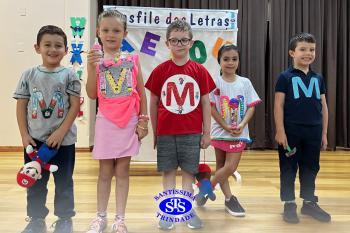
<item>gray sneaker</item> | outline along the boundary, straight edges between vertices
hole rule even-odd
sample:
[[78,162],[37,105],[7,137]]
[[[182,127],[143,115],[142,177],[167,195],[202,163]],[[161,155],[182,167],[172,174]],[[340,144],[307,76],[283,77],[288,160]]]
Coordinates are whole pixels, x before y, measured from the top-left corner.
[[166,221],[161,219],[159,222],[158,227],[159,229],[164,230],[170,230],[174,228],[175,226],[173,222]]
[[229,201],[225,201],[225,208],[227,212],[236,217],[244,217],[245,215],[245,211],[243,207],[240,204],[238,200],[235,196],[232,195]]
[[197,229],[202,228],[203,224],[202,220],[200,219],[194,210],[192,210],[192,215],[194,216],[187,221],[187,226],[191,229]]

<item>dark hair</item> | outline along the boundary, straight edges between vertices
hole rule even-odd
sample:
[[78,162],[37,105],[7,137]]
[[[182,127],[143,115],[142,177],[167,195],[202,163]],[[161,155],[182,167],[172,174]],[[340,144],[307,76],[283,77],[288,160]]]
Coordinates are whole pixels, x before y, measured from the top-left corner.
[[166,39],[168,40],[170,36],[170,33],[174,30],[188,32],[189,34],[190,39],[194,38],[193,37],[193,34],[191,26],[185,21],[183,20],[174,20],[167,28],[166,35]]
[[289,43],[289,50],[290,50],[294,51],[296,47],[298,42],[316,43],[316,39],[315,38],[312,34],[304,32],[294,35],[290,40]]
[[225,45],[221,46],[218,52],[217,60],[220,65],[220,60],[222,56],[223,52],[231,50],[235,50],[238,54],[239,53],[238,48],[238,47],[232,44],[223,44]]
[[124,27],[124,31],[128,30],[127,29],[127,22],[126,15],[123,14],[117,10],[110,10],[112,9],[104,11],[99,14],[97,22],[97,26],[99,26],[102,19],[104,18],[111,17],[115,17],[119,19],[122,23]]
[[60,28],[56,26],[52,25],[48,25],[41,27],[37,35],[37,40],[36,44],[39,45],[42,39],[43,35],[47,34],[54,35],[58,35],[62,37],[63,38],[65,47],[67,48],[67,37],[63,30]]

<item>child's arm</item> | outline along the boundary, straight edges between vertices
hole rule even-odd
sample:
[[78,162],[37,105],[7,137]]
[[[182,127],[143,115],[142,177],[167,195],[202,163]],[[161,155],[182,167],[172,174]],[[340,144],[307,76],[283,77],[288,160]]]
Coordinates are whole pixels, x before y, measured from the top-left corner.
[[225,130],[230,133],[234,132],[232,131],[233,129],[231,125],[227,124],[220,114],[219,113],[216,108],[216,106],[211,106],[211,115],[218,124]]
[[236,135],[240,135],[242,132],[245,126],[245,124],[246,126],[254,114],[255,110],[255,108],[256,107],[252,106],[248,108],[243,119],[233,130],[233,134]]
[[43,163],[42,166],[45,170],[52,172],[54,172],[58,170],[58,166],[56,165],[51,164],[47,163]]
[[159,97],[151,92],[150,103],[150,115],[151,123],[153,131],[154,143],[153,147],[155,150],[157,143],[157,119],[158,109],[159,101]]
[[[141,70],[140,64],[138,61],[138,67],[137,84],[136,88],[138,93],[139,93],[140,99],[140,115],[147,115],[147,100],[144,87],[143,78]],[[138,139],[140,140],[145,137],[148,133],[148,120],[142,121],[139,120],[138,125],[136,128],[136,130],[138,135]]]
[[27,107],[29,100],[30,99],[17,99],[16,112],[17,121],[20,133],[22,139],[22,143],[25,149],[28,145],[36,146],[36,144],[32,137],[29,135],[27,121]]
[[278,144],[284,146],[282,147],[287,148],[288,143],[287,138],[285,133],[284,122],[284,107],[285,97],[285,93],[281,92],[276,92],[275,94],[274,113],[275,122],[276,130],[276,134],[275,139]]
[[79,96],[69,95],[69,98],[70,106],[67,114],[66,117],[58,129],[55,130],[48,138],[46,142],[49,147],[57,148],[58,149],[63,141],[64,137],[71,127],[79,111],[80,103],[80,98]]
[[97,97],[97,90],[96,71],[96,67],[99,62],[101,58],[101,54],[97,51],[95,50],[91,50],[88,52],[87,61],[87,70],[88,74],[86,86],[86,90],[88,97],[92,99],[96,99]]
[[323,94],[321,95],[322,109],[322,143],[321,145],[323,150],[326,150],[327,148],[328,142],[327,138],[328,122],[328,108],[326,99],[325,94]]
[[200,142],[201,148],[206,149],[210,144],[210,134],[211,116],[211,107],[209,98],[209,94],[204,94],[206,95],[201,96],[201,100],[203,119],[203,135]]

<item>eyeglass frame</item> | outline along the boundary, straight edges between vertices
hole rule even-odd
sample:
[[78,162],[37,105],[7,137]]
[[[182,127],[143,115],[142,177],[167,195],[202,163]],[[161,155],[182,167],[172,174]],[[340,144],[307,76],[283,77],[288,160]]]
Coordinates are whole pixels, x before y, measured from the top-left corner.
[[[193,39],[187,38],[186,37],[184,38],[179,39],[175,38],[169,38],[168,41],[170,45],[174,46],[178,46],[180,42],[182,46],[186,46],[189,45],[192,40]],[[185,38],[187,41],[185,44],[183,41]],[[175,41],[176,39],[176,43],[175,44],[172,42],[170,41]]]

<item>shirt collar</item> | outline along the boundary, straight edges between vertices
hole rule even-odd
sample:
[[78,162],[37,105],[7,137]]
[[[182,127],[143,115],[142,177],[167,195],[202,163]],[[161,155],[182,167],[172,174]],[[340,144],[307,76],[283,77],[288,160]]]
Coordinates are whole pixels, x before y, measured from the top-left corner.
[[298,73],[298,74],[300,73],[306,76],[311,76],[309,75],[313,76],[317,74],[310,68],[312,67],[309,67],[309,72],[306,74],[302,71],[293,67],[294,66],[290,66],[288,70],[289,70],[290,73]]

